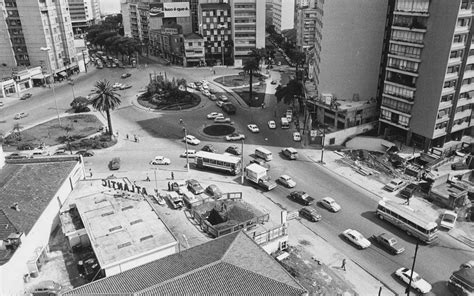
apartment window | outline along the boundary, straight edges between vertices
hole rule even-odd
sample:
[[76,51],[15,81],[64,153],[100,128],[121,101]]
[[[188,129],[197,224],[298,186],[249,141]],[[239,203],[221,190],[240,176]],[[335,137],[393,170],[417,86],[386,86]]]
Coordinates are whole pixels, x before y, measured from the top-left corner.
[[460,66],[458,65],[454,66],[452,66],[448,67],[447,72],[448,73],[458,73],[460,68]]
[[410,46],[395,44],[390,44],[390,52],[394,54],[409,57],[416,58],[420,58],[421,54],[421,48],[414,47]]
[[401,115],[399,117],[399,124],[404,126],[408,126],[409,124],[409,117]]
[[464,50],[459,50],[455,51],[452,51],[450,54],[450,58],[458,58],[462,57],[463,51]]
[[457,25],[458,26],[462,27],[469,26],[469,19],[467,18],[460,18],[459,20],[458,18]]
[[469,4],[470,0],[463,0],[461,3],[461,9],[467,9],[469,8]]
[[423,33],[407,31],[395,30],[393,30],[391,35],[391,39],[394,40],[404,41],[408,42],[417,43],[423,43],[423,37],[424,37]]
[[382,105],[401,112],[406,113],[411,113],[411,109],[412,109],[411,105],[406,103],[391,99],[387,98],[383,98],[382,103]]
[[451,108],[445,108],[447,109],[440,110],[438,113],[438,119],[450,114],[451,110]]
[[466,71],[473,70],[474,70],[474,64],[467,64],[465,68]]
[[452,81],[448,81],[444,82],[444,83],[443,87],[445,88],[456,87],[456,82],[458,81],[454,80],[450,80]]
[[452,95],[448,95],[442,96],[441,101],[441,102],[445,102],[452,101],[454,97],[454,95],[450,94]]

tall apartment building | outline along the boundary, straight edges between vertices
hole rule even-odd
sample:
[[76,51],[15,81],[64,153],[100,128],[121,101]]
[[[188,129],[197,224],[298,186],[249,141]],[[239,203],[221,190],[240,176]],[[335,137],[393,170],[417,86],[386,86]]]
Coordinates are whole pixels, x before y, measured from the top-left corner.
[[[296,7],[294,21],[294,26],[296,30],[296,37],[297,49],[300,51],[304,51],[310,48],[315,44],[316,36],[316,30],[318,14],[317,5],[317,0],[298,0],[295,5]],[[341,11],[343,8],[341,6]]]
[[87,27],[100,21],[100,5],[99,0],[68,0],[72,26],[73,28],[74,34],[82,34],[87,28]]
[[472,37],[473,6],[470,0],[431,1],[427,0],[394,0],[392,4],[387,28],[383,69],[383,80],[380,88],[381,108],[379,132],[389,135],[397,136],[409,144],[414,144],[425,149],[443,146],[446,141],[457,140],[468,134],[472,135],[474,123],[473,111],[474,101],[474,48]]
[[2,76],[7,75],[12,73],[12,69],[19,67],[27,67],[42,66],[46,72],[55,74],[77,67],[76,51],[74,45],[74,39],[68,3],[67,0],[42,0],[34,1],[12,0],[0,0],[0,30],[2,30],[0,46],[0,61],[2,62],[0,69]]
[[272,19],[275,30],[279,35],[283,30],[292,29],[294,28],[295,4],[295,0],[273,0],[272,10],[273,14],[273,19]]

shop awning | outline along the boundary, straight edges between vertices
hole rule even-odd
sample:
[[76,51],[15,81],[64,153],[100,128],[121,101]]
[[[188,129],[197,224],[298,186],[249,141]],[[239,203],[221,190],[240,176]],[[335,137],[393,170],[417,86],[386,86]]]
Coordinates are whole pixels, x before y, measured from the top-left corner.
[[33,79],[44,79],[52,75],[50,74],[36,74],[30,77]]

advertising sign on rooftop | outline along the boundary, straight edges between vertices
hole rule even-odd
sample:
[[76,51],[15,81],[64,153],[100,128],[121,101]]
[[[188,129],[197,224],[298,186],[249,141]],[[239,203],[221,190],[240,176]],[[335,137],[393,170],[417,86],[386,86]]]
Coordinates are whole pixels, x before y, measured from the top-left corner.
[[172,17],[189,17],[190,13],[189,2],[175,2],[173,3],[163,3],[163,7],[164,15],[165,18]]

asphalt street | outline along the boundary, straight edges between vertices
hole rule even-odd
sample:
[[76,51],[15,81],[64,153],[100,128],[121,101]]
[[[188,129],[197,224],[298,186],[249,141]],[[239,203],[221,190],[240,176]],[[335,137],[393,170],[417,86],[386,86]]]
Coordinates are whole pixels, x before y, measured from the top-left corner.
[[[403,288],[400,282],[393,276],[393,272],[401,266],[411,267],[415,245],[414,240],[389,224],[376,218],[374,213],[378,198],[363,189],[363,184],[354,184],[330,172],[305,156],[300,149],[300,158],[296,161],[290,161],[280,156],[279,152],[282,147],[290,146],[301,149],[301,143],[292,142],[291,134],[295,127],[288,130],[270,130],[267,125],[268,119],[276,120],[274,112],[279,116],[288,107],[276,103],[272,95],[267,109],[242,107],[237,101],[233,103],[238,107],[236,115],[230,116],[234,123],[236,130],[245,134],[244,163],[248,163],[255,148],[259,145],[265,146],[273,152],[274,158],[270,163],[270,176],[275,179],[282,174],[288,174],[296,180],[297,184],[296,190],[305,190],[317,200],[330,195],[343,207],[340,213],[331,213],[315,204],[324,220],[317,223],[305,223],[313,232],[322,237],[395,291],[402,293]],[[93,167],[94,171],[107,172],[107,163],[113,157],[119,156],[122,160],[120,172],[128,172],[129,178],[142,179],[156,172],[149,162],[157,155],[163,155],[171,159],[172,165],[158,167],[158,178],[167,178],[171,171],[184,174],[186,160],[178,156],[186,149],[182,140],[184,134],[178,120],[181,118],[190,133],[202,140],[201,145],[194,149],[199,149],[205,144],[212,143],[222,153],[229,144],[221,137],[212,137],[204,134],[201,130],[212,122],[205,117],[208,113],[221,110],[213,102],[203,96],[201,104],[194,110],[154,112],[132,105],[137,92],[147,84],[150,73],[166,73],[167,77],[184,78],[188,81],[200,80],[210,76],[212,72],[207,68],[184,69],[179,67],[169,67],[158,65],[151,65],[146,68],[138,69],[114,69],[92,70],[87,74],[75,79],[74,86],[74,95],[88,95],[96,80],[105,78],[113,82],[124,82],[134,85],[131,89],[119,92],[122,96],[122,105],[112,113],[112,122],[121,127],[120,137],[138,135],[141,143],[147,145],[136,145],[131,141],[124,141],[111,151],[97,151],[96,156],[86,159],[86,167]],[[472,250],[442,232],[438,243],[428,246],[422,245],[419,251],[415,270],[433,285],[433,295],[450,295],[445,286],[452,271],[457,269],[460,264],[474,257]],[[15,122],[25,126],[56,117],[54,97],[49,89],[35,89],[33,98],[26,101],[20,101],[16,98],[14,103],[8,103],[0,111],[0,131],[6,132],[11,131]],[[405,253],[394,257],[374,244],[367,250],[360,251],[340,237],[340,233],[347,228],[356,229],[366,236],[386,232],[393,234],[406,249]],[[302,207],[286,198],[290,190],[279,186],[272,191],[265,193],[268,198],[287,210],[296,210]],[[72,99],[72,87],[65,82],[55,88],[57,104],[60,112],[66,112]],[[248,123],[257,123],[261,130],[260,134],[253,134],[245,128]],[[216,68],[216,75],[239,73],[238,69]],[[13,120],[14,113],[28,112],[29,116],[20,120]],[[126,72],[133,74],[130,78],[120,80],[120,75]],[[236,182],[239,178],[225,176],[229,182]]]

